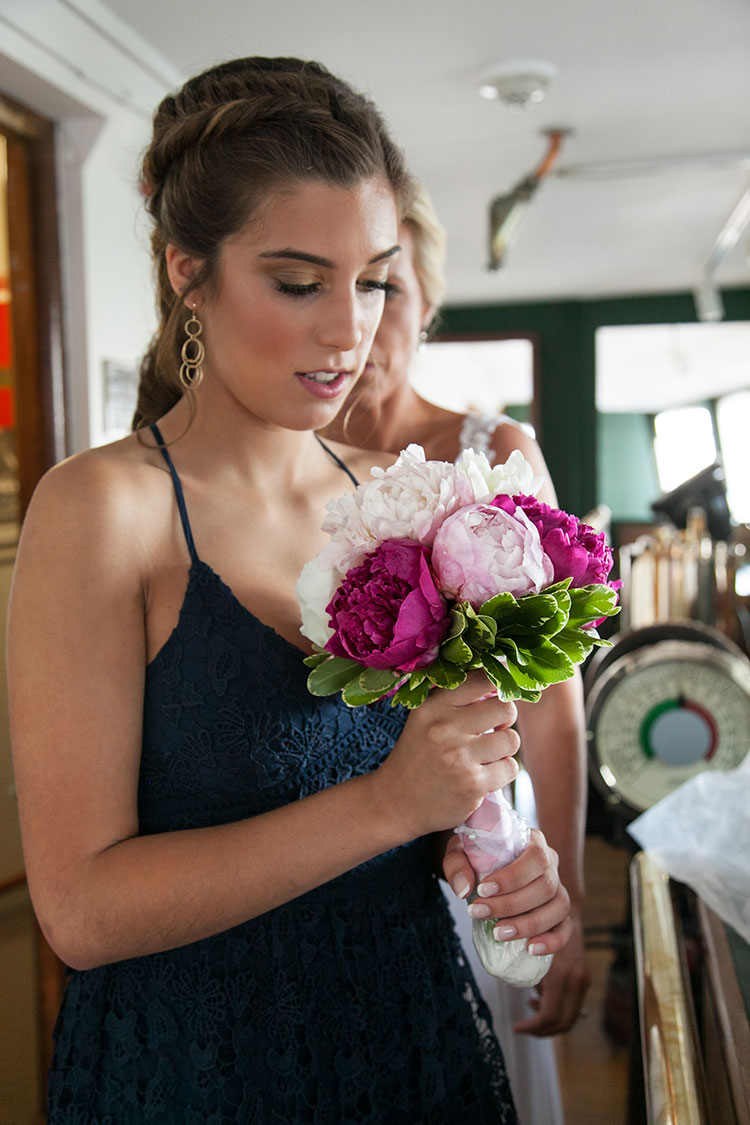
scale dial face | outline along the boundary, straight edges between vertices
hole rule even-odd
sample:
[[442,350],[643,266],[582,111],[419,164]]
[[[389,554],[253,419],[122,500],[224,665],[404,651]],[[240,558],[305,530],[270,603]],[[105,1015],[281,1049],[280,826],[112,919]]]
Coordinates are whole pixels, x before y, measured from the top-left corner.
[[588,730],[599,787],[637,813],[645,810],[687,780],[705,769],[727,770],[738,766],[750,749],[750,663],[743,657],[700,643],[667,640],[627,654],[612,663],[594,685],[587,701]]

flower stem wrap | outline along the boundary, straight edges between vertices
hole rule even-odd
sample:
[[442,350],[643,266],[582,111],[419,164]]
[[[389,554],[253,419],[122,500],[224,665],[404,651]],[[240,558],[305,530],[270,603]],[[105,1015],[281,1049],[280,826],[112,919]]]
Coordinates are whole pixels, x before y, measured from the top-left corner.
[[[490,793],[466,821],[455,830],[462,840],[464,851],[479,881],[495,870],[508,864],[518,857],[527,845],[530,831],[528,823],[514,809],[499,791]],[[520,939],[500,943],[492,936],[496,919],[474,920],[472,926],[472,938],[482,965],[488,973],[507,983],[521,987],[534,986],[544,977],[552,962],[552,954],[537,956],[528,953],[526,940]]]

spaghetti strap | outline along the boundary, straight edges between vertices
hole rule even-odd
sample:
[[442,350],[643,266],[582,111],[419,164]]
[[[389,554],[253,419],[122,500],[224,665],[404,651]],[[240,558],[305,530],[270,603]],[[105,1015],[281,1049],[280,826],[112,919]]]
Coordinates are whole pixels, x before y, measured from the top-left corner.
[[321,446],[344,472],[349,476],[356,488],[360,483],[348,467],[323,441],[316,432],[314,435]]
[[157,424],[153,423],[149,427],[162,454],[171,475],[182,525],[192,562],[198,562],[199,558],[196,550],[187,512],[181,483]]

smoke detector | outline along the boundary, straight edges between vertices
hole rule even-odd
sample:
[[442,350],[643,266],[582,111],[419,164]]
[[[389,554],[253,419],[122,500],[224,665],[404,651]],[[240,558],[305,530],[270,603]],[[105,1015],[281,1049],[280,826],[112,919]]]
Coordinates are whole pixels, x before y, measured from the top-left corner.
[[499,100],[509,106],[517,108],[526,108],[543,100],[550,85],[557,75],[557,68],[551,63],[537,59],[515,59],[489,68],[479,81],[478,91],[481,96],[490,100]]

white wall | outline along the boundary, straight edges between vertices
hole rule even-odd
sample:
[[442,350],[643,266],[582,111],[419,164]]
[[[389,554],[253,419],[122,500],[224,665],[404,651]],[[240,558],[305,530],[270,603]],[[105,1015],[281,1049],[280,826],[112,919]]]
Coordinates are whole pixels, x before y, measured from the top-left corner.
[[148,229],[136,184],[139,154],[148,141],[152,111],[167,91],[180,84],[181,77],[172,65],[95,0],[0,0],[0,91],[57,123],[58,182],[67,368],[66,403],[67,449],[62,452],[74,452],[118,435],[104,428],[102,385],[103,364],[107,359],[133,367],[154,328],[153,291],[148,253]]

